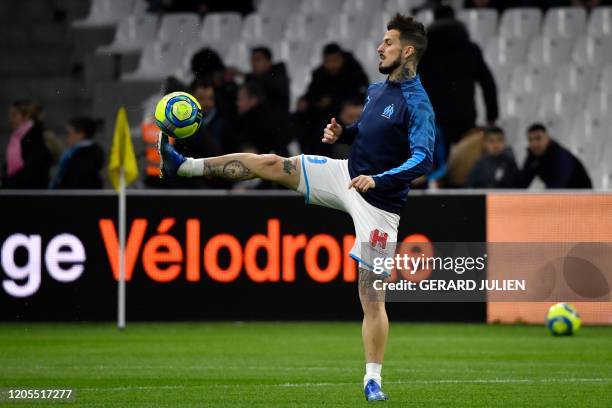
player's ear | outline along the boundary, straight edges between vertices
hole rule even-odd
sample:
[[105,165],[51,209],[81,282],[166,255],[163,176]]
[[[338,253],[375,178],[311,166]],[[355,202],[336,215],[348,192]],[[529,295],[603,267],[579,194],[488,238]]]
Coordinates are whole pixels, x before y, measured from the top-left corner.
[[414,55],[416,50],[414,46],[410,44],[407,44],[403,46],[402,51],[402,56],[405,58],[403,59],[407,59]]

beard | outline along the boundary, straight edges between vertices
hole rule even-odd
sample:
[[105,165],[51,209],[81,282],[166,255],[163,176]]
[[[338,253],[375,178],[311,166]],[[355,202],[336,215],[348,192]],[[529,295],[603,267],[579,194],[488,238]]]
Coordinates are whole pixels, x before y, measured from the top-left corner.
[[401,66],[401,57],[399,57],[394,61],[390,64],[391,65],[385,66],[379,65],[378,69],[381,74],[388,75],[392,73],[395,69]]

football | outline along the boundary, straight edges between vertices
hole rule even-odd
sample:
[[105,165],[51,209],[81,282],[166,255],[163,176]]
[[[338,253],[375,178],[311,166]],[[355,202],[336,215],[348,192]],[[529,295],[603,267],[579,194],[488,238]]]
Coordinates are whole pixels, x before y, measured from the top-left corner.
[[201,107],[197,99],[188,93],[184,92],[174,92],[164,96],[158,103],[155,110],[155,121],[160,130],[169,136],[181,139],[191,136],[197,131],[202,122],[203,116]]
[[549,308],[546,319],[546,323],[549,331],[552,335],[558,336],[563,335],[571,335],[577,332],[581,325],[581,319],[579,314],[575,308],[571,305],[566,303],[557,303]]

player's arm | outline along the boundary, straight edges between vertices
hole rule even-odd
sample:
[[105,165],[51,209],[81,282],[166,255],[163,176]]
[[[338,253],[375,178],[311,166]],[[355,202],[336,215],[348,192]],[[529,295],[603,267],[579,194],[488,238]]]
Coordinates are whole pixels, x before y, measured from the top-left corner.
[[352,144],[355,138],[358,133],[358,122],[356,122],[343,128],[336,120],[335,118],[332,118],[329,124],[324,128],[322,142],[328,144],[333,144],[339,141],[346,144]]
[[407,184],[419,177],[428,173],[431,169],[433,162],[433,153],[435,141],[435,122],[433,113],[430,108],[418,107],[412,114],[410,119],[408,133],[411,155],[409,159],[397,167],[371,177],[375,188],[381,190],[387,190],[396,188]]

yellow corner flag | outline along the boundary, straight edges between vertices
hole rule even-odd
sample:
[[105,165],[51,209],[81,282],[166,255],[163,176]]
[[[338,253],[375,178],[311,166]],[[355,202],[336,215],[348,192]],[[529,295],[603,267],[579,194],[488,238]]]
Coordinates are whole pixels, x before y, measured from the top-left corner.
[[117,114],[108,169],[111,182],[116,191],[119,191],[120,185],[120,180],[121,168],[124,167],[125,183],[125,187],[138,178],[138,167],[132,143],[126,111],[124,107],[120,107]]

